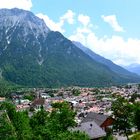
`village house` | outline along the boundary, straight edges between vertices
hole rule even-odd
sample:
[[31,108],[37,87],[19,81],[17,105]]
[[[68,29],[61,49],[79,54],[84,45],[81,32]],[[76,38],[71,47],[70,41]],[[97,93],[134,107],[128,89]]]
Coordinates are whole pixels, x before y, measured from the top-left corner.
[[110,116],[97,113],[93,112],[90,112],[86,114],[88,115],[82,120],[82,123],[93,121],[104,130],[106,131],[110,128],[112,128],[113,120],[114,119],[110,117]]
[[90,140],[100,140],[98,139],[102,138],[106,136],[106,132],[99,126],[93,121],[88,121],[90,122],[85,122],[81,123],[76,127],[71,130],[74,131],[79,131],[84,132],[89,136]]
[[36,99],[32,102],[31,107],[32,108],[36,111],[38,111],[42,108],[41,107],[45,108],[45,99],[43,98],[38,98]]
[[16,111],[25,111],[30,109],[30,105],[26,104],[19,104],[21,105],[16,105]]

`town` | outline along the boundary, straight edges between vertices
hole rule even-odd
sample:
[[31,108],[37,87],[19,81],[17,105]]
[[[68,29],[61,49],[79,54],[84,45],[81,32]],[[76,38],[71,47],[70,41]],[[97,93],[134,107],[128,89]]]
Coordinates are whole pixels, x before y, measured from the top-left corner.
[[[77,130],[87,133],[91,140],[92,139],[99,139],[107,135],[107,132],[108,128],[112,128],[114,119],[113,116],[111,108],[112,107],[112,103],[116,101],[118,97],[121,97],[131,103],[134,102],[140,102],[140,85],[136,84],[129,84],[125,86],[115,86],[103,88],[90,88],[70,87],[57,89],[57,88],[52,89],[46,88],[37,88],[21,89],[18,91],[11,93],[9,99],[8,99],[4,97],[0,97],[0,103],[7,101],[5,100],[10,100],[16,107],[16,111],[28,111],[30,117],[32,116],[34,112],[38,112],[43,107],[45,111],[50,112],[52,112],[53,108],[51,104],[56,103],[68,102],[72,109],[72,110],[76,112],[75,121],[78,125],[70,131],[77,131]],[[118,139],[124,138],[125,140],[125,137],[121,137],[118,133],[113,133],[116,137]],[[136,127],[135,130],[136,132]]]

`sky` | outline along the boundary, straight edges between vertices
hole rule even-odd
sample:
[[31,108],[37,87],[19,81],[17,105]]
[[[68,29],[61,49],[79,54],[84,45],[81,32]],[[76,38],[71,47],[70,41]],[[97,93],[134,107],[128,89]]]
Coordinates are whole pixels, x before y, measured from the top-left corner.
[[140,27],[139,29],[140,23],[140,0],[4,0],[0,0],[0,8],[18,8],[28,10],[32,12],[37,16],[45,20],[47,26],[52,30],[61,32],[64,36],[71,40],[78,41],[95,52],[96,53],[101,55],[111,60],[118,65],[125,66],[136,63],[140,64]]

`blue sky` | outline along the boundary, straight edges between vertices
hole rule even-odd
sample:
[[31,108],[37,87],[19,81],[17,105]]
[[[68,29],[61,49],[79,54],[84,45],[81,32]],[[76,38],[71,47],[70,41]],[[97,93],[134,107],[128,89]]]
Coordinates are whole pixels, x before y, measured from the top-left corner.
[[79,41],[87,47],[91,49],[95,52],[107,58],[120,65],[129,65],[135,63],[140,63],[140,32],[139,28],[140,24],[140,7],[139,9],[140,4],[140,0],[4,0],[0,0],[0,8],[13,8],[15,7],[23,9],[32,11],[36,15],[44,20],[50,29],[56,31],[60,31],[63,35],[72,40]]
[[[123,29],[127,32],[119,34],[127,38],[131,36],[132,37],[140,37],[140,31],[138,30],[140,23],[140,10],[139,5],[140,7],[140,1],[138,0],[58,0],[60,1],[54,0],[41,0],[41,2],[38,0],[33,0],[33,6],[31,9],[35,14],[40,13],[47,14],[50,18],[56,22],[58,22],[59,18],[67,12],[67,10],[72,10],[74,13],[87,15],[91,18],[91,23],[96,25],[100,27],[96,32],[100,35],[106,35],[106,34],[110,35],[114,34],[113,30],[110,29],[110,26],[102,21],[101,16],[102,15],[116,15],[118,21],[120,25],[125,28]],[[70,33],[70,26],[67,30],[66,35]]]

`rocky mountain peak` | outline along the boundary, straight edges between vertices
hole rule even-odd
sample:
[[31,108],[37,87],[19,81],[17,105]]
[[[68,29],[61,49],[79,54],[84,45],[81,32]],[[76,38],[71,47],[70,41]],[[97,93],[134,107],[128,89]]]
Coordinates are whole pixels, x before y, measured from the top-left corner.
[[31,12],[20,9],[15,8],[13,9],[1,9],[0,12],[0,28],[7,28],[6,33],[12,28],[21,27],[25,29],[24,31],[26,34],[28,28],[29,32],[30,31],[34,32],[38,34],[43,34],[43,35],[47,34],[50,30],[46,25],[44,21],[41,19],[37,17]]

